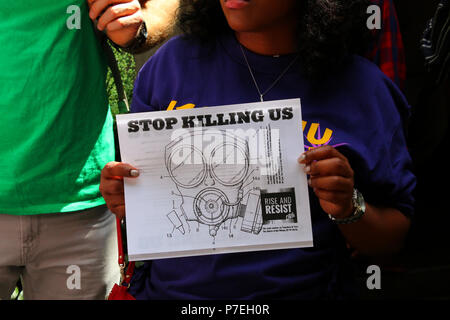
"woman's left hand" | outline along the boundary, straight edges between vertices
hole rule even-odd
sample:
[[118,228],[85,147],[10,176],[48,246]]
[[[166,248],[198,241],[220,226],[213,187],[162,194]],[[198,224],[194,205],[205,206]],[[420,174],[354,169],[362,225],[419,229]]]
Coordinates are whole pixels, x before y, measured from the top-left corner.
[[354,173],[346,157],[334,148],[330,146],[324,146],[312,149],[303,153],[298,160],[300,163],[305,165],[304,170],[309,176],[308,184],[313,188],[314,192],[319,199],[322,209],[328,214],[339,219],[345,218],[351,215],[354,209],[352,199],[354,184]]

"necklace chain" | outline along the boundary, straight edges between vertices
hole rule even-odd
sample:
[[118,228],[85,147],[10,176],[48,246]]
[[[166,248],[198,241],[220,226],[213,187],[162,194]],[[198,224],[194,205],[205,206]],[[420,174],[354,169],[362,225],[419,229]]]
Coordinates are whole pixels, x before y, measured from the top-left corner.
[[278,82],[291,67],[295,62],[298,59],[299,55],[296,55],[296,56],[275,80],[265,91],[261,93],[261,91],[258,85],[252,70],[248,61],[247,57],[243,48],[241,44],[239,44],[241,51],[247,66],[250,74],[260,97],[261,102],[265,101],[263,99],[264,95],[268,93]]

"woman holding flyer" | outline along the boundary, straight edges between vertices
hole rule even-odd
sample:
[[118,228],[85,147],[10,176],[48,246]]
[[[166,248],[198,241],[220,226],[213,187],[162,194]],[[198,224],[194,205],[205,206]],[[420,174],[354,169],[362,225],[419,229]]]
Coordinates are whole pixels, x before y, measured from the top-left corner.
[[[148,261],[135,274],[130,290],[137,299],[335,299],[352,297],[355,293],[347,244],[362,254],[373,255],[391,254],[400,250],[409,227],[413,208],[412,191],[415,185],[402,128],[402,115],[407,113],[408,105],[400,91],[375,65],[356,55],[364,42],[366,2],[361,0],[274,1],[270,0],[187,0],[180,7],[179,22],[186,35],[169,40],[142,68],[136,81],[132,106],[132,112],[164,110],[297,98],[301,98],[304,139],[307,151],[299,156],[299,163],[308,175],[314,248],[290,249],[202,256]],[[107,165],[102,172],[101,191],[110,209],[120,218],[125,214],[122,177],[135,177],[139,175],[138,168],[128,164],[115,162]]]

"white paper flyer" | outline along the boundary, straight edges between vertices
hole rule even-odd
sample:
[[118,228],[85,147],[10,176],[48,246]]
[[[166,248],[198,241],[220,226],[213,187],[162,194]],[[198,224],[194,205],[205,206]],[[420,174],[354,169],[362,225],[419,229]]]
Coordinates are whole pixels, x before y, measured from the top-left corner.
[[300,99],[283,100],[191,109],[117,115],[117,121],[122,161],[132,164],[140,170],[140,177],[133,179],[125,178],[125,199],[128,254],[130,261],[222,253],[303,247],[312,247],[312,232],[306,175],[296,160],[304,150],[303,141]]

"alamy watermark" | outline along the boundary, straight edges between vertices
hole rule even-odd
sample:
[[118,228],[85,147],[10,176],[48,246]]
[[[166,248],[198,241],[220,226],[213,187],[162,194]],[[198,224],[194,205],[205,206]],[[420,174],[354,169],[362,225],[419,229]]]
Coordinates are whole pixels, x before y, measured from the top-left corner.
[[[70,15],[67,17],[66,24],[67,28],[70,30],[76,29],[77,30],[81,29],[81,11],[79,5],[69,5],[66,10],[66,13]],[[377,5],[371,5],[367,7],[366,13],[370,15],[366,21],[366,25],[368,29],[373,30],[375,29],[380,30],[381,28],[381,8]]]
[[366,272],[369,276],[366,281],[366,285],[369,290],[375,290],[373,289],[380,290],[381,288],[381,270],[379,266],[377,265],[370,265],[369,267],[368,265]]
[[380,30],[381,28],[381,8],[377,5],[371,5],[367,8],[366,13],[370,15],[366,21],[366,25],[368,29],[373,30],[375,29]]
[[178,168],[185,165],[195,165],[203,167],[209,165],[214,169],[219,168],[224,169],[228,166],[241,166],[245,168],[249,166],[258,166],[260,175],[273,175],[277,173],[281,165],[280,129],[267,127],[263,128],[233,129],[220,130],[216,129],[205,129],[198,126],[192,130],[182,129],[176,129],[171,133],[170,155],[167,159],[169,168]]
[[66,273],[70,275],[69,276],[66,281],[66,285],[69,290],[81,290],[81,270],[79,266],[77,265],[69,265],[66,270]]
[[69,5],[66,10],[66,13],[70,15],[69,16],[66,21],[66,25],[69,30],[76,29],[78,30],[81,29],[81,11],[79,6],[77,5]]

